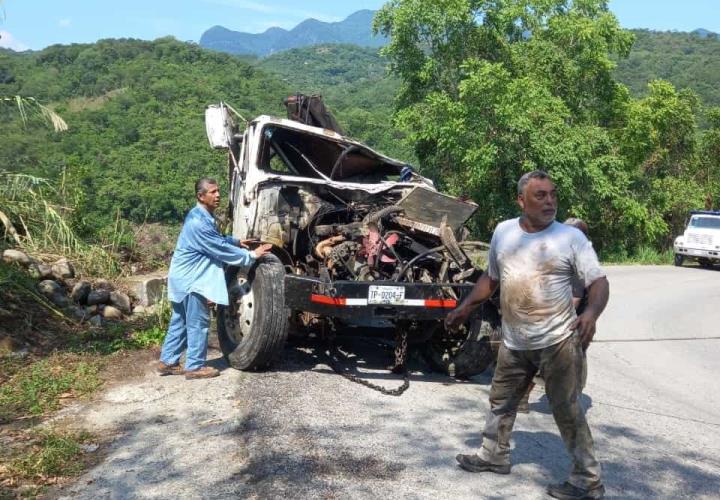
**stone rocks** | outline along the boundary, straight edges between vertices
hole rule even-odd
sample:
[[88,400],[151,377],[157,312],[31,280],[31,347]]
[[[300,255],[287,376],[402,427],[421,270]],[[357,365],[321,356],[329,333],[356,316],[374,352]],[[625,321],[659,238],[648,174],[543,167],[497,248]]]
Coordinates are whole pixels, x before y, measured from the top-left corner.
[[88,305],[93,305],[104,304],[108,302],[110,298],[110,292],[105,289],[97,289],[93,290],[89,293],[86,301]]
[[52,274],[55,278],[60,280],[73,278],[75,275],[75,271],[73,265],[66,259],[64,258],[57,261],[51,266]]
[[111,305],[106,305],[102,311],[102,315],[104,319],[113,320],[119,320],[123,318],[123,314],[121,310]]
[[85,320],[88,316],[85,310],[85,308],[76,306],[73,306],[68,309],[71,314],[77,319],[81,321]]
[[[138,314],[152,314],[153,307],[149,306],[162,298],[166,285],[166,275],[151,275],[129,278],[127,285],[121,288],[125,291],[115,290],[115,284],[105,279],[98,279],[93,282],[77,278],[74,266],[67,258],[62,258],[49,265],[41,262],[20,250],[8,249],[1,252],[2,262],[15,264],[25,268],[30,276],[38,280],[37,288],[42,295],[55,305],[63,309],[67,316],[97,326],[102,326],[105,320],[121,320],[133,313],[133,295],[137,295],[145,305],[138,307]],[[13,314],[0,307],[0,316]],[[131,294],[124,293],[129,290]],[[137,283],[141,284],[138,288]]]
[[12,249],[8,249],[3,252],[2,258],[4,262],[9,263],[17,263],[26,266],[32,264],[32,259],[28,255],[21,251]]
[[78,281],[73,288],[71,294],[71,298],[76,302],[80,304],[87,304],[88,297],[91,292],[92,288],[90,283],[86,281]]
[[44,296],[49,297],[54,294],[62,292],[62,287],[56,282],[52,280],[42,280],[38,285],[39,290]]
[[95,280],[95,288],[98,289],[110,290],[112,289],[112,285],[111,284],[108,280],[102,278]]
[[45,279],[50,278],[53,276],[52,269],[53,268],[49,265],[41,263],[37,263],[37,268],[40,274],[41,278]]
[[137,299],[137,303],[143,306],[149,306],[158,302],[162,298],[167,286],[167,274],[149,274],[147,275],[136,275],[124,279],[123,283]]
[[44,296],[54,304],[58,306],[63,307],[68,304],[68,300],[63,289],[60,284],[52,280],[43,280],[38,284],[38,288],[41,294]]
[[112,291],[109,295],[109,302],[110,304],[124,313],[127,314],[131,313],[132,308],[131,303],[129,296],[122,292],[118,291]]

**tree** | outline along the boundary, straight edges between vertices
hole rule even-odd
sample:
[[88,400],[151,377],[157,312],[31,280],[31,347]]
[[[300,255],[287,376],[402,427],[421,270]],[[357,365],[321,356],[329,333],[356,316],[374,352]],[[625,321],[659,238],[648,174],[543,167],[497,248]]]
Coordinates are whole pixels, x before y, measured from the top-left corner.
[[611,128],[622,124],[630,96],[626,88],[614,81],[612,56],[625,56],[631,47],[633,36],[621,28],[603,0],[510,0],[502,2],[479,0],[395,0],[381,9],[375,20],[375,29],[392,39],[383,52],[402,81],[398,102],[397,122],[410,133],[423,171],[455,194],[468,194],[482,205],[475,223],[480,236],[487,236],[498,221],[515,213],[515,183],[522,173],[538,168],[550,171],[562,192],[561,212],[587,218],[600,247],[623,246],[628,235],[654,233],[647,226],[647,211],[633,199],[631,174],[613,142]]
[[708,129],[703,132],[700,139],[700,169],[698,173],[698,179],[704,189],[705,205],[705,209],[720,209],[720,108],[716,107],[708,110],[706,114],[709,125]]

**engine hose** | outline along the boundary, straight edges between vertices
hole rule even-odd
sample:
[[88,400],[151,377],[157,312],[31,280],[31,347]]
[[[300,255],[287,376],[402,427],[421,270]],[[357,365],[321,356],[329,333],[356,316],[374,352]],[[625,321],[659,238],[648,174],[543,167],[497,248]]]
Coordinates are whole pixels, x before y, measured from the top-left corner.
[[376,222],[382,218],[392,213],[404,211],[403,207],[397,206],[390,206],[384,208],[380,210],[369,214],[364,218],[363,223],[367,224]]
[[389,245],[382,235],[378,231],[378,236],[382,244],[380,246],[377,253],[378,256],[373,265],[371,269],[377,269],[382,257],[382,252],[384,248],[388,248],[392,253],[398,262],[401,262],[402,260],[393,247]]
[[438,252],[446,248],[445,245],[443,245],[428,250],[419,254],[414,257],[403,266],[398,276],[394,281],[399,282],[399,279],[406,273],[408,268],[413,265],[416,261],[432,253]]

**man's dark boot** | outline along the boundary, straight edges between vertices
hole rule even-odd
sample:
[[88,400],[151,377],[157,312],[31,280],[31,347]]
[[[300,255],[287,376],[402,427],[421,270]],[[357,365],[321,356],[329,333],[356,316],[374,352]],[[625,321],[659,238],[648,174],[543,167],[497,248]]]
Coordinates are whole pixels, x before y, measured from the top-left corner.
[[551,485],[547,489],[547,493],[552,497],[564,500],[575,500],[586,499],[591,500],[603,498],[605,493],[604,485],[600,484],[588,489],[579,488],[567,482],[561,484]]
[[456,459],[462,469],[471,472],[491,472],[499,474],[509,474],[511,469],[510,464],[502,465],[492,464],[482,459],[477,455],[457,454]]

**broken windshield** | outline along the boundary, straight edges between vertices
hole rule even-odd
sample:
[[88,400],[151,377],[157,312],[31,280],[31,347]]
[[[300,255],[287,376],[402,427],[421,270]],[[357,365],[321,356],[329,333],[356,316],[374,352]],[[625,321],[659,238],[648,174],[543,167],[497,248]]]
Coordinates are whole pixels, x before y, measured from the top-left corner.
[[377,183],[398,179],[403,164],[399,162],[390,162],[378,155],[368,148],[356,144],[348,143],[311,133],[272,125],[268,125],[263,129],[259,160],[259,166],[262,170],[278,174],[357,183]]

